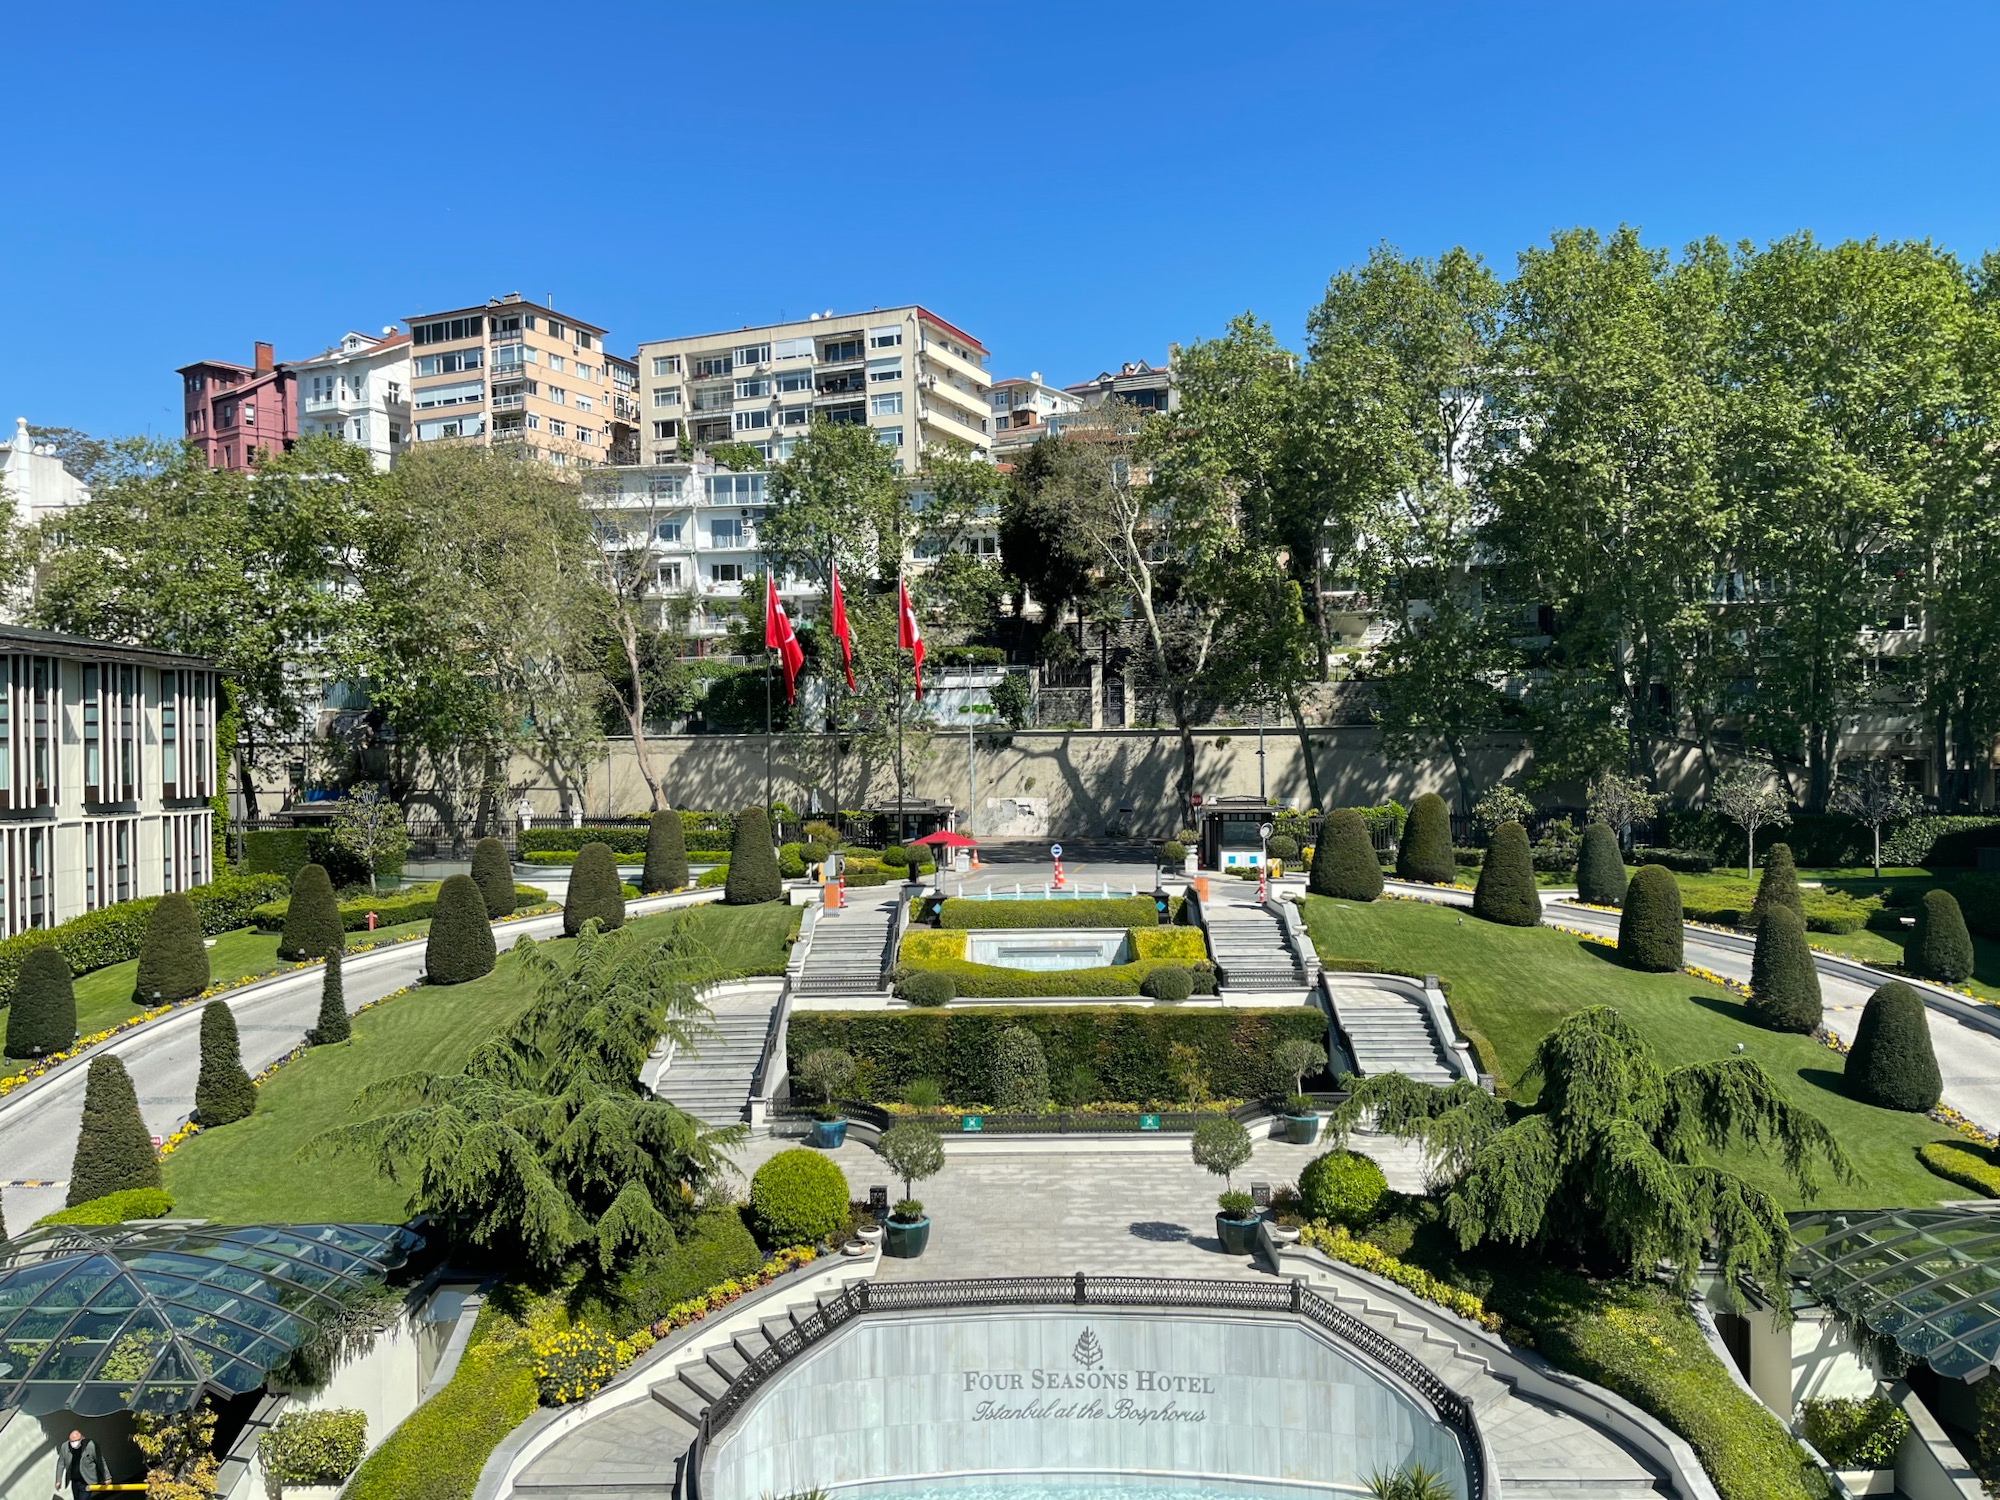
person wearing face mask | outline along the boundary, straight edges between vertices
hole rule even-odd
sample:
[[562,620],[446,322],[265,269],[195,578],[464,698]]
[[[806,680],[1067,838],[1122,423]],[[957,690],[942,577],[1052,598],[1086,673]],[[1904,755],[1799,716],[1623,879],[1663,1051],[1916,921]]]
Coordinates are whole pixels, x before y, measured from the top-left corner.
[[87,1500],[93,1485],[107,1482],[103,1461],[97,1445],[78,1430],[72,1430],[63,1444],[58,1448],[54,1495],[56,1500]]

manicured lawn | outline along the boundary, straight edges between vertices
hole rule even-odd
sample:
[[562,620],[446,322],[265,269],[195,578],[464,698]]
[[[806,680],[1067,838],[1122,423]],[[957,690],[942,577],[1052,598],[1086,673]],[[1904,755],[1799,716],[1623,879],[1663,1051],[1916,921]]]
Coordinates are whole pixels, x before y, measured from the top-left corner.
[[[1808,1038],[1772,1033],[1748,1021],[1743,1003],[1727,991],[1683,976],[1642,974],[1619,967],[1611,950],[1547,928],[1523,929],[1498,926],[1456,911],[1412,901],[1350,903],[1307,897],[1306,922],[1321,956],[1363,959],[1391,968],[1436,973],[1449,982],[1452,1012],[1483,1063],[1516,1098],[1533,1099],[1538,1085],[1524,1076],[1538,1041],[1564,1017],[1592,1004],[1612,1005],[1650,1039],[1664,1067],[1733,1055],[1738,1042],[1769,1070],[1794,1101],[1833,1129],[1856,1168],[1853,1182],[1826,1181],[1811,1206],[1886,1206],[1933,1203],[1960,1192],[1926,1170],[1915,1156],[1920,1144],[1956,1137],[1927,1119],[1878,1109],[1850,1099],[1842,1090],[1842,1058]],[[1766,1153],[1736,1149],[1729,1152],[1726,1164],[1794,1208],[1806,1205]]]
[[[355,1096],[369,1084],[410,1072],[451,1072],[462,1067],[476,1046],[518,1016],[531,999],[510,951],[490,975],[463,985],[418,989],[356,1016],[350,1042],[310,1053],[277,1073],[260,1088],[257,1113],[245,1121],[198,1135],[164,1162],[166,1188],[176,1196],[178,1212],[229,1222],[403,1221],[408,1189],[379,1174],[369,1162],[350,1154],[301,1162],[298,1151],[313,1137],[352,1118]],[[771,905],[744,908],[700,907],[692,913],[713,953],[717,970],[764,968],[779,964],[803,909]],[[672,913],[635,919],[634,928],[664,927]]]

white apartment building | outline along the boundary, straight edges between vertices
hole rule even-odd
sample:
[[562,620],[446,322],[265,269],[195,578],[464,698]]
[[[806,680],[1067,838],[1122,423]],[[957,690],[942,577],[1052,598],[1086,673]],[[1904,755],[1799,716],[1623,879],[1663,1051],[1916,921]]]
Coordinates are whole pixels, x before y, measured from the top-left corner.
[[390,326],[376,337],[351,330],[321,356],[286,365],[296,375],[299,436],[327,434],[368,450],[376,469],[386,471],[411,440],[412,349],[410,335]]
[[55,924],[117,902],[191,888],[212,878],[212,799],[216,792],[217,673],[207,660],[11,626],[0,626],[0,937]]
[[[33,440],[26,417],[18,417],[13,436],[0,450],[0,532],[10,526],[24,528],[60,515],[90,499],[90,487],[69,471],[50,445]],[[30,590],[23,588],[17,598],[0,589],[0,624],[18,618]]]
[[995,382],[990,389],[991,420],[993,431],[992,453],[997,460],[1018,451],[1045,436],[1050,417],[1081,410],[1081,397],[1044,383],[1040,371],[1035,371],[1025,379],[1009,379]]
[[982,458],[991,451],[988,353],[977,340],[918,305],[849,314],[816,314],[808,319],[703,335],[641,342],[637,359],[643,393],[641,450],[655,465],[689,461],[697,451],[722,443],[747,443],[768,461],[782,461],[814,420],[868,426],[895,454],[900,470],[915,473],[926,450],[961,447]]

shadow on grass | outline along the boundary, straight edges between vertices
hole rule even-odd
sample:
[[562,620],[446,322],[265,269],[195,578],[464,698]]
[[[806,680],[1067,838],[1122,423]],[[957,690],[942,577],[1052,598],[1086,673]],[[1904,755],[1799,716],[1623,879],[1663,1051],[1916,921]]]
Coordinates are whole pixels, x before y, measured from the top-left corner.
[[1853,1095],[1849,1093],[1843,1071],[1821,1067],[1804,1067],[1796,1070],[1796,1075],[1802,1082],[1846,1100],[1853,1100]]
[[1765,1029],[1756,1025],[1749,1015],[1747,1002],[1740,999],[1711,994],[1695,993],[1688,996],[1692,1003],[1713,1013],[1761,1031]]

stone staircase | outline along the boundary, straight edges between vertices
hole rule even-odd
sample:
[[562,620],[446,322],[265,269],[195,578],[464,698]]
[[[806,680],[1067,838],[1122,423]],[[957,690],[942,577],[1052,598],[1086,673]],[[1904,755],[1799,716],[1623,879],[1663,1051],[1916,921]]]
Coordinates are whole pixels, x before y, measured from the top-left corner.
[[694,1049],[680,1051],[668,1060],[653,1084],[654,1093],[711,1126],[741,1123],[743,1119],[757,1065],[762,1055],[773,1015],[782,994],[782,986],[774,986],[767,1004],[729,1004],[716,1009],[710,1029],[697,1042]]
[[899,885],[849,892],[849,904],[837,910],[822,910],[818,915],[806,956],[794,981],[796,994],[817,997],[866,997],[880,995],[885,970],[894,960],[889,950],[900,902],[904,899],[903,888]]
[[1220,988],[1236,991],[1282,991],[1304,989],[1310,981],[1288,943],[1279,917],[1255,901],[1253,884],[1240,893],[1212,888],[1212,894],[1201,907],[1211,957],[1217,966]]
[[1326,986],[1338,1026],[1362,1077],[1394,1071],[1424,1083],[1443,1087],[1457,1077],[1442,1056],[1419,1001],[1394,989],[1365,980],[1343,983],[1340,976],[1327,974]]

